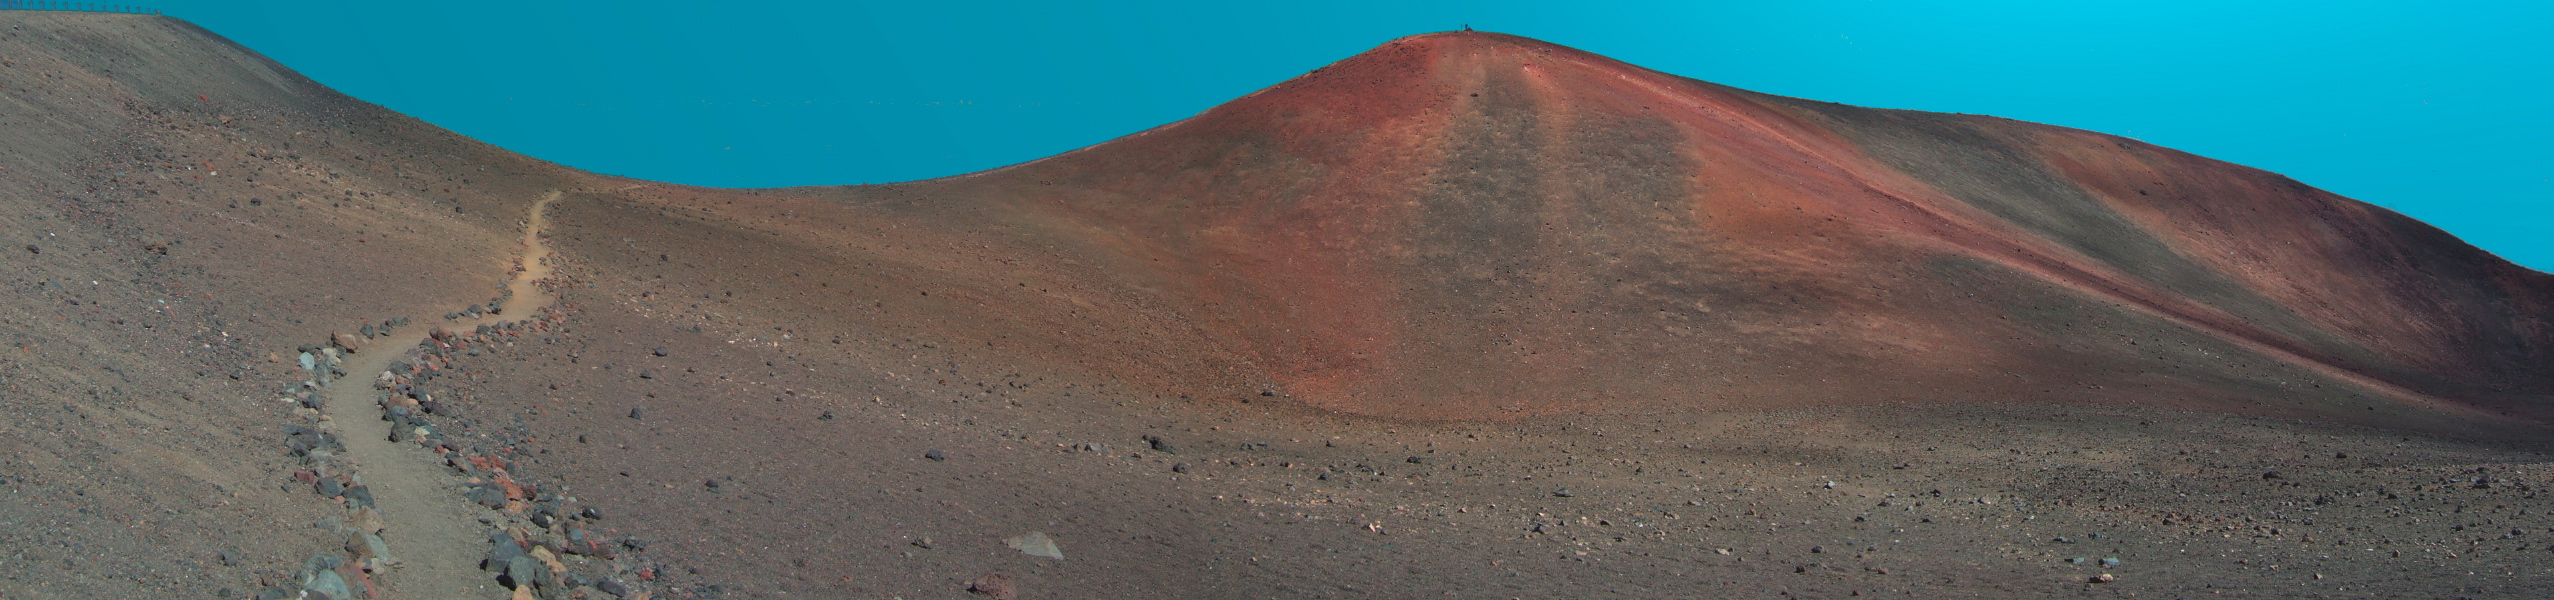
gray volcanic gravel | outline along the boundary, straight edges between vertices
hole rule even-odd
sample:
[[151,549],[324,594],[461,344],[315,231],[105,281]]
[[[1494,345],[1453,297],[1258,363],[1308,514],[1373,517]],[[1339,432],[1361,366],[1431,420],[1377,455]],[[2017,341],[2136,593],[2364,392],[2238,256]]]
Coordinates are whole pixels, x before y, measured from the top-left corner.
[[[1497,423],[1422,423],[1341,419],[1272,403],[1159,397],[1103,380],[983,361],[941,340],[745,318],[701,327],[648,307],[669,283],[577,267],[554,332],[453,362],[467,377],[447,382],[475,416],[456,431],[518,458],[518,474],[569,490],[610,515],[613,534],[644,540],[676,587],[746,597],[951,595],[998,576],[1017,597],[1725,596],[2152,596],[2523,597],[2554,583],[2554,504],[2540,497],[2554,464],[2532,447],[2250,417],[2113,407],[1971,404],[1688,415],[1552,417]],[[1005,543],[1031,531],[1053,537],[1065,560],[1033,557]],[[628,402],[650,406],[646,420],[624,418]]]

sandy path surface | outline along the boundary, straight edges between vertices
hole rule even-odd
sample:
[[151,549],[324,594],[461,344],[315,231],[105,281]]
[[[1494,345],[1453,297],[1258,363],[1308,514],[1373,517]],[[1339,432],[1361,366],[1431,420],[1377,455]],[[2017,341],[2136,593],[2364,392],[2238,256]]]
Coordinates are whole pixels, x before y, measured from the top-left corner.
[[[439,457],[415,445],[389,441],[389,422],[382,420],[375,381],[389,365],[425,339],[433,327],[408,327],[390,336],[372,341],[344,365],[348,376],[329,387],[327,408],[345,444],[387,525],[383,535],[392,555],[403,562],[380,579],[386,598],[420,599],[503,598],[509,594],[477,566],[488,553],[487,528],[475,520],[479,511],[460,494],[461,479],[440,463]],[[561,194],[554,190],[532,205],[523,236],[524,250],[514,277],[507,285],[511,294],[498,315],[450,322],[443,327],[464,331],[482,325],[524,318],[549,302],[549,296],[532,285],[551,271],[543,262],[550,252],[539,238],[545,225],[545,208]]]

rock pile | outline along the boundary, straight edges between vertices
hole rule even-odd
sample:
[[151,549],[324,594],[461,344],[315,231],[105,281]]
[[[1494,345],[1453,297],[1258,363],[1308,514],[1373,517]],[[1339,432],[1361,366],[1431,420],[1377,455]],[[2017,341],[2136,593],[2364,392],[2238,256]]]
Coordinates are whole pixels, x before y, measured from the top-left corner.
[[253,597],[260,599],[307,598],[347,599],[374,593],[371,575],[398,563],[380,536],[383,524],[371,494],[349,458],[335,423],[324,413],[324,387],[344,375],[344,357],[362,342],[343,333],[332,335],[329,344],[301,346],[295,360],[304,379],[279,393],[278,401],[297,405],[292,412],[296,421],[283,426],[285,450],[300,463],[285,487],[302,487],[339,504],[347,513],[345,517],[327,519],[314,524],[340,543],[344,554],[320,553],[305,561],[288,579],[266,587]]
[[[509,342],[556,329],[563,316],[556,310],[545,310],[531,319],[480,325],[465,331],[442,327],[370,378],[392,441],[414,443],[436,454],[464,480],[465,498],[487,510],[480,520],[489,526],[489,553],[481,565],[496,582],[516,591],[515,598],[646,597],[663,568],[636,556],[646,548],[639,540],[614,538],[595,526],[603,517],[597,508],[580,505],[564,485],[520,481],[513,475],[519,442],[487,446],[485,441],[445,433],[469,424],[462,413],[466,397],[431,385],[438,377],[460,370],[453,359],[495,353]],[[401,563],[383,537],[384,520],[324,409],[326,387],[346,377],[347,357],[410,322],[402,317],[330,335],[327,343],[301,346],[295,358],[302,380],[280,392],[280,401],[294,404],[295,422],[284,425],[286,451],[301,461],[290,482],[339,503],[348,515],[314,524],[326,531],[337,551],[314,555],[291,575],[256,594],[259,599],[376,597],[372,575]],[[496,313],[508,296],[501,295],[487,304],[451,314],[455,318]]]
[[471,398],[435,384],[443,376],[463,371],[456,359],[499,353],[510,343],[556,331],[563,316],[555,309],[546,309],[528,319],[477,326],[467,331],[439,327],[377,379],[384,419],[393,423],[392,439],[417,444],[443,458],[443,463],[463,478],[466,499],[485,509],[481,520],[489,525],[489,552],[480,566],[502,585],[517,590],[517,598],[630,597],[646,592],[663,568],[639,556],[646,546],[635,539],[614,539],[598,526],[603,514],[594,507],[581,505],[564,484],[524,481],[514,474],[528,436],[485,438],[464,434],[478,423],[464,413]]

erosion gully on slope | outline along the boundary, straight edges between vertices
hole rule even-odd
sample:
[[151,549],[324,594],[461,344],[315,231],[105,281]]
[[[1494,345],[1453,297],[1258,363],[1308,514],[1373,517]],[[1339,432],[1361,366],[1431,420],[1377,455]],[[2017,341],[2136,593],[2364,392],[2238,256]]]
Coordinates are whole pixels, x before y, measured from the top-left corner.
[[[461,482],[431,454],[414,445],[390,441],[390,423],[382,419],[376,382],[389,365],[425,339],[431,328],[412,328],[367,343],[368,350],[356,353],[342,368],[349,376],[328,387],[326,409],[339,430],[348,455],[356,461],[383,519],[391,552],[403,562],[384,581],[385,598],[438,599],[504,597],[508,593],[478,569],[477,561],[487,554],[487,529],[475,521],[476,511],[455,489]],[[541,241],[546,208],[561,195],[553,190],[531,206],[523,235],[523,250],[514,278],[506,284],[510,295],[496,314],[450,322],[442,327],[459,330],[524,318],[547,304],[550,297],[533,283],[549,275],[548,249]]]

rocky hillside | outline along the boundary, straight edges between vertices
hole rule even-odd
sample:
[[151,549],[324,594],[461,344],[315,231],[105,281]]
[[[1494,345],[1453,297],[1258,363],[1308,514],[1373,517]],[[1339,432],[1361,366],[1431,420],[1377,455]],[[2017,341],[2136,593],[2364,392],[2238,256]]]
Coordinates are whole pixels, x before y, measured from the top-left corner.
[[288,396],[305,375],[294,362],[297,347],[326,343],[330,333],[399,316],[437,314],[489,299],[504,274],[522,210],[544,190],[565,187],[577,176],[330,91],[245,48],[180,20],[141,15],[0,11],[0,236],[7,237],[0,310],[0,413],[0,543],[9,564],[0,594],[11,597],[210,597],[223,588],[249,593],[338,543],[310,524],[344,513],[303,485],[286,485],[298,461],[286,454],[284,426],[298,418]]

